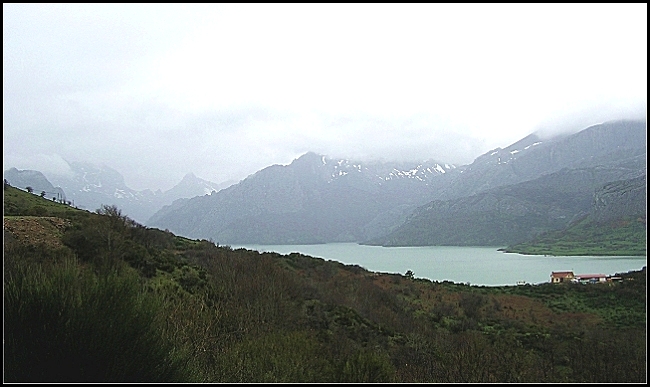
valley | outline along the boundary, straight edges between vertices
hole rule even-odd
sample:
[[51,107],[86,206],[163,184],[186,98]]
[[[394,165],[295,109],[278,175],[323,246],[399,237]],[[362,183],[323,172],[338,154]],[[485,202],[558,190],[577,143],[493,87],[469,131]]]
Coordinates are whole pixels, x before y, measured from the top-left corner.
[[[618,282],[588,285],[565,283],[490,287],[418,278],[411,273],[382,273],[298,253],[282,254],[216,245],[206,240],[194,240],[138,224],[109,205],[91,213],[4,185],[4,203],[12,215],[5,214],[4,265],[4,382],[67,383],[538,383],[642,383],[646,381],[646,268],[620,273]],[[30,215],[38,206],[39,216]]]
[[453,165],[432,159],[416,162],[369,162],[335,159],[310,151],[287,165],[271,165],[234,184],[218,185],[189,174],[168,192],[136,191],[129,189],[118,172],[110,168],[72,162],[75,178],[56,178],[57,188],[38,171],[19,171],[14,168],[5,171],[5,180],[46,193],[59,189],[75,206],[92,210],[104,205],[116,205],[133,219],[148,226],[171,231],[185,237],[211,240],[220,244],[298,244],[353,243],[381,246],[508,246],[507,251],[529,254],[569,255],[645,255],[646,169],[646,122],[621,120],[594,125],[574,134],[543,138],[534,133],[508,146],[487,152],[468,165]]

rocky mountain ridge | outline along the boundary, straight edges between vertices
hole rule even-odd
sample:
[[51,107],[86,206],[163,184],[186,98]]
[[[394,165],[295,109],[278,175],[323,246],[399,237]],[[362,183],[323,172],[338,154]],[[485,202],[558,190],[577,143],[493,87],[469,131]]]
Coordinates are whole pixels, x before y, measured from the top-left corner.
[[[194,235],[198,238],[224,240],[228,243],[248,243],[252,241],[294,243],[323,243],[329,241],[353,241],[381,234],[400,217],[405,216],[409,210],[426,200],[435,181],[446,173],[454,170],[455,166],[431,161],[408,163],[394,163],[386,162],[364,163],[349,160],[333,159],[309,151],[288,165],[274,165],[263,169],[227,189],[209,196],[180,201],[164,208],[152,217],[147,224],[153,227],[168,228],[182,235]],[[187,217],[176,215],[179,210],[194,214]]]
[[[286,166],[276,165],[265,168],[227,189],[206,197],[189,199],[164,208],[150,219],[149,225],[194,238],[204,238],[227,244],[285,244],[376,241],[417,218],[422,224],[415,229],[440,230],[449,225],[449,238],[435,238],[429,241],[410,237],[405,242],[394,239],[389,244],[401,245],[444,244],[478,244],[501,245],[550,229],[562,227],[575,216],[589,209],[594,188],[607,182],[637,177],[646,172],[646,134],[645,121],[615,121],[592,126],[574,134],[546,138],[532,134],[505,148],[499,148],[481,155],[469,166],[451,166],[440,163],[417,163],[408,167],[372,166],[364,163],[335,160],[310,152]],[[436,215],[422,223],[421,206],[430,208],[428,213]],[[484,233],[483,237],[468,237],[470,233]]]

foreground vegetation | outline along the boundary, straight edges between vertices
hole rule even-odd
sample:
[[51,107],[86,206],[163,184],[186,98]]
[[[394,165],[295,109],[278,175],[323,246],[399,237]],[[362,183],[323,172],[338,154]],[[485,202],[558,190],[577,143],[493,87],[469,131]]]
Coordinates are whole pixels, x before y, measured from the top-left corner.
[[5,186],[4,301],[4,382],[389,382],[417,383],[426,382],[646,382],[646,270],[622,274],[625,280],[615,284],[481,287],[418,279],[410,275],[372,273],[360,267],[297,254],[283,255],[219,246],[209,241],[192,240],[137,224],[114,207],[103,207],[95,213],[78,210]]
[[506,252],[535,255],[574,256],[588,255],[593,256],[647,256],[647,237],[646,216],[634,217],[599,223],[591,221],[588,217],[583,219],[564,230],[548,232],[539,236],[532,241],[518,244],[504,249]]

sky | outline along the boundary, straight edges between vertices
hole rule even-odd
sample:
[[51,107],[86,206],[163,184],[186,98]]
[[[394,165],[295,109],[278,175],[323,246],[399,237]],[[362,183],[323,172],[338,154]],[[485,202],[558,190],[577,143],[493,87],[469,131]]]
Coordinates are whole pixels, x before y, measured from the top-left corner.
[[287,165],[307,151],[360,161],[437,161],[460,166],[495,148],[507,146],[534,132],[546,134],[572,132],[612,119],[645,119],[647,114],[647,4],[132,4],[3,4],[3,167],[65,173],[69,162],[78,161],[108,166],[120,172],[131,189],[170,189],[188,173],[216,183],[242,179],[272,164]]

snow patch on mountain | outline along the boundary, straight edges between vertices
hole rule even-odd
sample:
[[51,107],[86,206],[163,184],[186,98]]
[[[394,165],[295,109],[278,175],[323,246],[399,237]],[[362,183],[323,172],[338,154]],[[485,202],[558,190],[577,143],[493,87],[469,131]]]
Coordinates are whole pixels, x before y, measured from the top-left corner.
[[321,167],[329,169],[329,181],[353,174],[360,174],[365,175],[369,178],[383,181],[387,181],[397,179],[414,179],[419,181],[426,182],[430,179],[448,172],[456,168],[457,166],[445,163],[443,164],[432,161],[427,161],[418,163],[394,162],[379,162],[361,163],[345,159],[333,160],[321,155]]
[[523,148],[525,149],[529,149],[530,147],[538,145],[542,143],[543,142],[536,142],[532,144],[525,147]]

